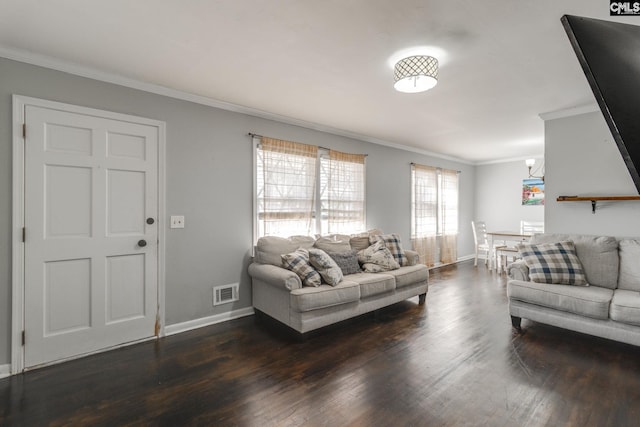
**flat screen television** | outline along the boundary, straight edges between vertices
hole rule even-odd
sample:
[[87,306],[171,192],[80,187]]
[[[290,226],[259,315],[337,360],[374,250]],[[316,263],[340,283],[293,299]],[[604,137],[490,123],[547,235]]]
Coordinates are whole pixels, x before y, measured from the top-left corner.
[[639,26],[568,15],[564,15],[561,19],[562,23],[597,101],[637,189],[640,194],[640,30]]

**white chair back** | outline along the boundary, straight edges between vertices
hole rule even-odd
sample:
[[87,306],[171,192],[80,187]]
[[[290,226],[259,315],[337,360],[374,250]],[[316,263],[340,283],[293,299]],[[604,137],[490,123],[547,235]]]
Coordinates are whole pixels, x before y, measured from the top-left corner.
[[474,239],[476,247],[479,245],[486,244],[488,245],[488,240],[486,224],[484,221],[472,221],[472,227],[474,235]]

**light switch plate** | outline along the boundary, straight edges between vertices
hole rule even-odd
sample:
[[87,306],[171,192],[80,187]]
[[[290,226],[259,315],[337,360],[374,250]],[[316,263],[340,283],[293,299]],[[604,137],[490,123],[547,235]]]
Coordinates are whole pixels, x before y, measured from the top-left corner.
[[170,228],[185,228],[185,217],[183,216],[171,216],[170,219]]

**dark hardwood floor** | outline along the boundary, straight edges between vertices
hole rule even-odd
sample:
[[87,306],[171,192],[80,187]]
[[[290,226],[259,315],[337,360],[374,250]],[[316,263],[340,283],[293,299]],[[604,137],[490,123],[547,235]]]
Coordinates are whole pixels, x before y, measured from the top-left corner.
[[0,380],[0,426],[86,425],[235,426],[627,426],[640,425],[640,349],[523,320],[524,335],[513,334],[506,304],[506,278],[468,262],[432,271],[426,306],[417,305],[417,297],[368,315],[317,331],[300,341],[284,329],[260,317],[248,317],[42,369]]

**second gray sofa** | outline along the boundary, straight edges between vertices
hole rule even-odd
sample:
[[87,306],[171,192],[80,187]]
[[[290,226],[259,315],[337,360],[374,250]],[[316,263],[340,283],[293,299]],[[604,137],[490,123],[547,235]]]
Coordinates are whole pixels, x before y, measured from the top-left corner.
[[514,328],[520,330],[520,323],[523,318],[588,334],[640,346],[640,240],[632,239],[618,239],[607,236],[573,235],[562,234],[542,234],[533,236],[531,244],[573,241],[589,286],[562,285],[531,282],[527,265],[521,260],[510,265],[508,270],[510,278],[507,285],[507,291],[509,299],[509,310]]

